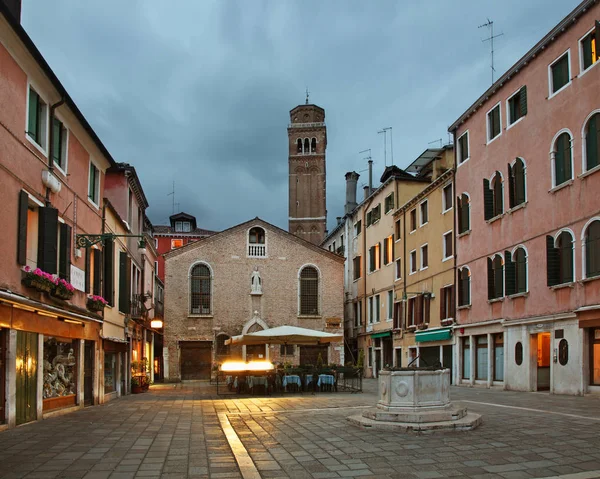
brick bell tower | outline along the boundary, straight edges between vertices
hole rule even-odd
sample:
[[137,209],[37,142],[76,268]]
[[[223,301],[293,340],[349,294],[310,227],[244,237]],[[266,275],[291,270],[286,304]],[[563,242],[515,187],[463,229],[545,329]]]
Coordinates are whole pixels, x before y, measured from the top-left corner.
[[288,127],[289,159],[289,232],[314,244],[319,245],[326,235],[326,152],[327,140],[324,109],[309,102],[307,93],[306,104],[297,106],[290,111],[290,123]]

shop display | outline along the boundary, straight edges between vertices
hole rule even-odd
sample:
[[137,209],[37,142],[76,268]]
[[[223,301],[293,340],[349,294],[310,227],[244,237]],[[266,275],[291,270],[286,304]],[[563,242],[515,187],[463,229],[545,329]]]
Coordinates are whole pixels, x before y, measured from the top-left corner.
[[74,346],[72,341],[59,339],[52,337],[44,337],[44,359],[43,366],[44,374],[43,397],[44,399],[74,395],[76,391],[77,363]]

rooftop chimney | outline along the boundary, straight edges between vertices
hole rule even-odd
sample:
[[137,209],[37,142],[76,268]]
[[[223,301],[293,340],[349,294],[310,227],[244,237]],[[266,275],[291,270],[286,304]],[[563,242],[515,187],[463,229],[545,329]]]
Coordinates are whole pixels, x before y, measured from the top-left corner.
[[359,174],[353,171],[354,172],[347,172],[345,176],[346,182],[346,191],[345,214],[348,215],[355,209],[357,205],[357,182],[359,178]]
[[372,173],[373,165],[373,161],[371,160],[368,161],[369,177],[369,185],[368,183],[369,191],[369,196],[373,191]]
[[366,185],[363,187],[364,193],[364,199],[366,200],[370,195],[370,189],[368,185]]
[[4,4],[9,11],[11,15],[16,22],[20,24],[21,22],[21,0],[0,0],[0,2]]

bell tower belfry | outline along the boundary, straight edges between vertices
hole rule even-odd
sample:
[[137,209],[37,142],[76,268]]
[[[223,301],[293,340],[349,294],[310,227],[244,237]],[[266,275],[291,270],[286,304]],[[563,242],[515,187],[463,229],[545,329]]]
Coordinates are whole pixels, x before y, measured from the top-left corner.
[[288,127],[289,159],[289,232],[314,244],[319,245],[326,236],[326,151],[327,139],[325,121],[325,109],[309,103],[307,94],[306,104],[297,106],[290,111],[290,123]]

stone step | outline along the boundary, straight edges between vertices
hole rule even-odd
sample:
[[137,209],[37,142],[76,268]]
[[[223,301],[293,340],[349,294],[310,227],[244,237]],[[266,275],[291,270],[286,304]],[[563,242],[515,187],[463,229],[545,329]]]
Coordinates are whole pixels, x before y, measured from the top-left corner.
[[411,411],[401,412],[393,411],[385,411],[377,410],[364,412],[362,416],[378,421],[417,423],[427,423],[445,421],[455,421],[467,416],[467,408],[453,407],[450,408],[443,408],[428,410],[421,410],[417,412]]
[[474,429],[482,423],[482,416],[468,411],[465,416],[459,419],[450,421],[441,421],[425,423],[416,423],[389,421],[379,421],[360,415],[349,416],[347,419],[350,423],[365,429],[369,428],[392,431],[403,432],[429,433],[449,431],[466,431]]

